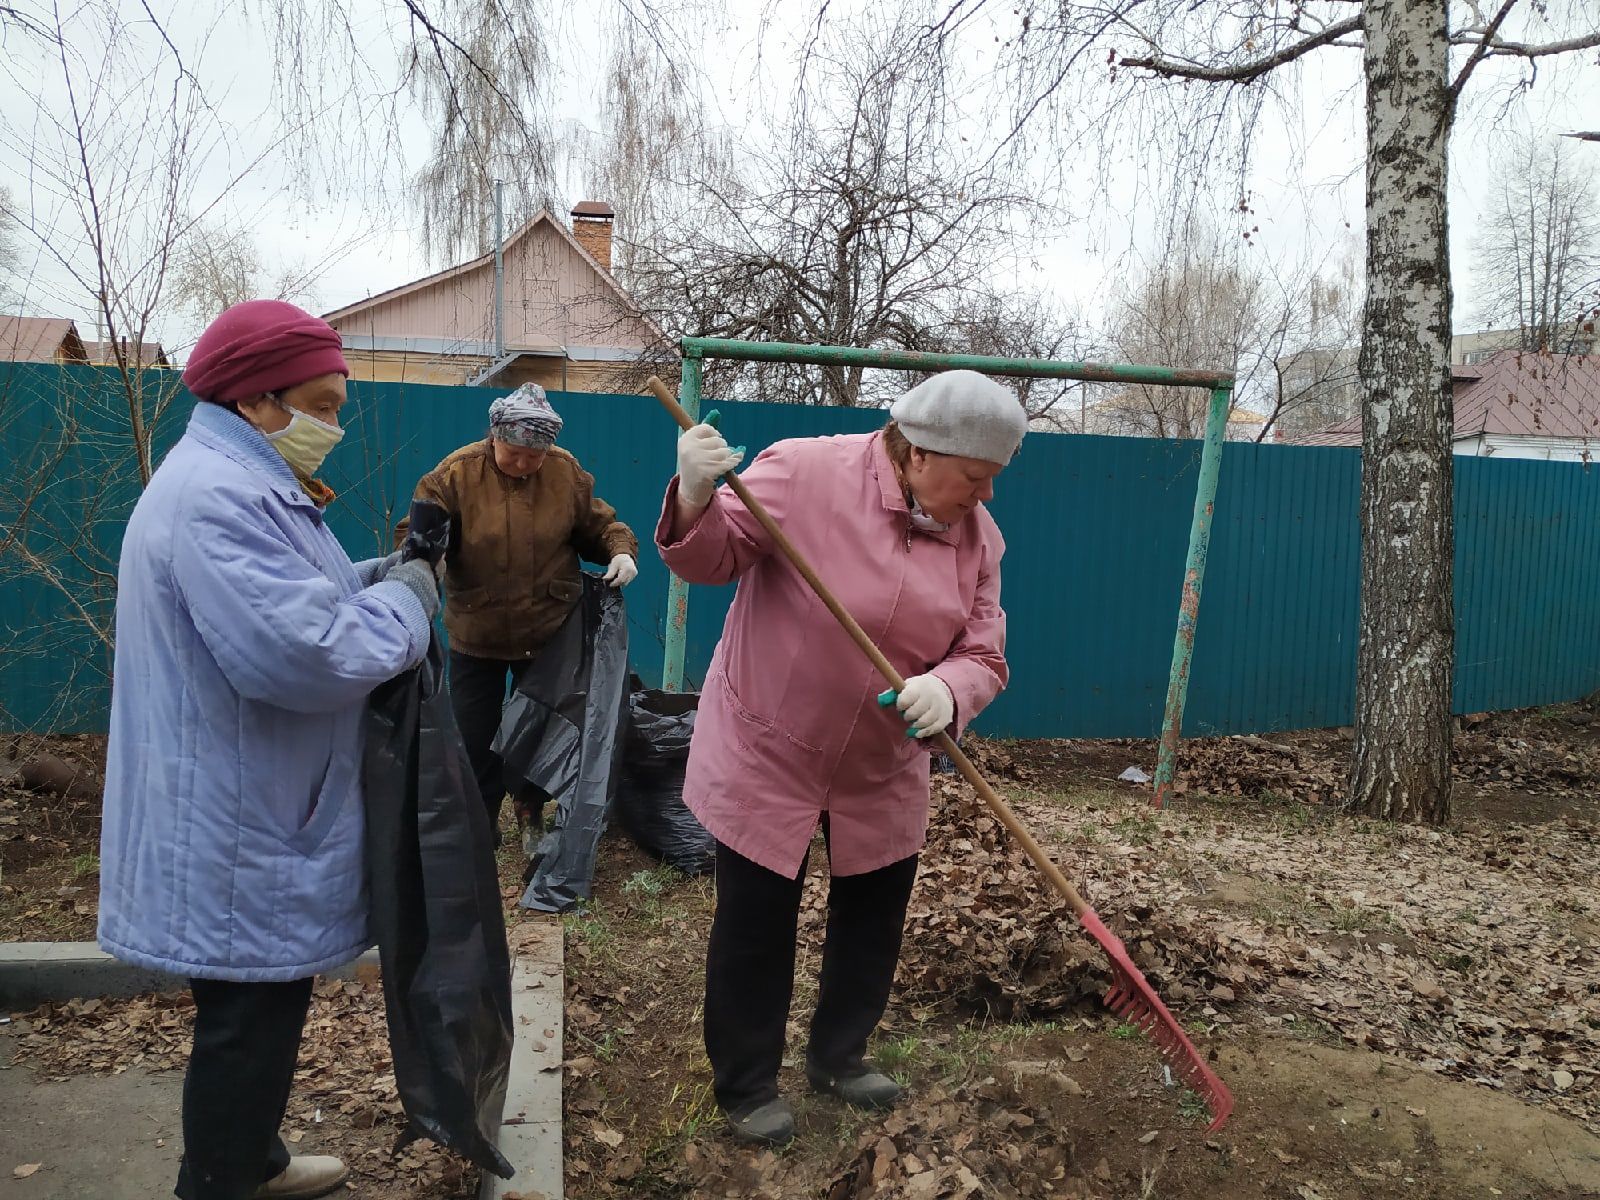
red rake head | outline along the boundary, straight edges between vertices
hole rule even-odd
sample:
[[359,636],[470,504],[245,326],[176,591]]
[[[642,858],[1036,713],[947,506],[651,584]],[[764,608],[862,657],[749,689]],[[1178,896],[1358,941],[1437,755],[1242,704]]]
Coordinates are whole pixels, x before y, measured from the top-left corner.
[[1113,974],[1113,984],[1104,998],[1106,1005],[1121,1018],[1149,1036],[1185,1083],[1202,1096],[1213,1119],[1208,1129],[1214,1132],[1222,1127],[1233,1110],[1234,1102],[1230,1091],[1205,1063],[1200,1053],[1131,959],[1124,945],[1103,923],[1093,910],[1086,908],[1080,916],[1081,924],[1110,957]]

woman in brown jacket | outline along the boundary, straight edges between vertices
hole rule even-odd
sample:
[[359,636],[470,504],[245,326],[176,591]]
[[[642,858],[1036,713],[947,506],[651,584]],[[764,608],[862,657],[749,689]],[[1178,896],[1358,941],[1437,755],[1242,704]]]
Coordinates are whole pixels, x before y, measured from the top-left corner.
[[[498,843],[498,818],[506,789],[499,761],[491,749],[500,721],[509,678],[515,678],[562,624],[582,593],[580,559],[607,564],[605,581],[622,588],[637,576],[638,540],[609,504],[594,495],[594,479],[572,455],[554,444],[563,424],[539,385],[527,384],[491,404],[489,436],[450,455],[418,483],[415,497],[439,503],[452,518],[451,546],[446,558],[444,620],[450,643],[449,683],[452,705]],[[520,813],[536,826],[544,795],[520,790],[515,798]]]

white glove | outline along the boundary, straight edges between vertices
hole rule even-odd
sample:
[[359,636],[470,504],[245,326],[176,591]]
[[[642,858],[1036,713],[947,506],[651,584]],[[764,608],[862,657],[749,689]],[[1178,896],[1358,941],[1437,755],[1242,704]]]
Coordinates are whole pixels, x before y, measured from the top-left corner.
[[639,572],[634,558],[627,554],[619,554],[611,559],[603,581],[614,588],[624,587],[633,581]]
[[955,716],[955,706],[952,693],[943,680],[932,674],[923,674],[907,680],[897,699],[897,707],[912,728],[907,731],[909,735],[922,739],[933,737],[945,730]]
[[719,479],[736,468],[743,459],[743,450],[733,450],[713,426],[699,423],[679,436],[677,448],[679,495],[686,504],[693,508],[702,508],[709,504]]

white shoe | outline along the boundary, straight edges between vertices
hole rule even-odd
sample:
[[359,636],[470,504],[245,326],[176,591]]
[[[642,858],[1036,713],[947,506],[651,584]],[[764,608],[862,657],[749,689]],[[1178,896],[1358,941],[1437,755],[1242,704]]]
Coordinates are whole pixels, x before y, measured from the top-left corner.
[[255,1193],[256,1200],[315,1200],[332,1192],[344,1184],[349,1173],[341,1160],[330,1156],[294,1156],[284,1171],[261,1185]]

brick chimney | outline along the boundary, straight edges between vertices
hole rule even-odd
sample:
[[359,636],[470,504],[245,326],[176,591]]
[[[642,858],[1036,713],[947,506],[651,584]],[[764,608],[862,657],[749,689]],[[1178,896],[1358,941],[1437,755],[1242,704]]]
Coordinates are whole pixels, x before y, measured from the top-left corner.
[[571,211],[572,231],[578,243],[608,271],[611,267],[612,232],[615,214],[611,206],[603,202],[585,200],[577,204]]

